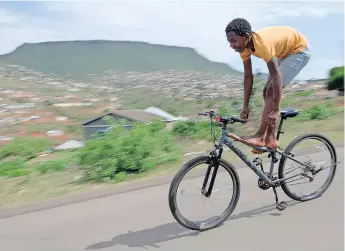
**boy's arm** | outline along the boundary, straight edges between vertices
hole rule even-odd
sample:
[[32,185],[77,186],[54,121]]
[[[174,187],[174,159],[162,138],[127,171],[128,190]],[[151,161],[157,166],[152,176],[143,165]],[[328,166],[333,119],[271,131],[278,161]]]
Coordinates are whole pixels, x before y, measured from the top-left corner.
[[251,58],[250,58],[245,61],[243,61],[244,69],[244,107],[248,107],[252,89],[253,81],[252,65]]
[[266,63],[268,68],[269,73],[272,79],[271,83],[273,91],[272,97],[273,101],[273,106],[272,111],[268,116],[265,121],[268,125],[273,125],[276,121],[279,116],[280,102],[281,97],[282,93],[282,76],[276,56],[275,48],[273,44],[267,43],[260,47],[260,52],[261,56]]
[[267,62],[267,66],[272,79],[271,85],[272,85],[273,94],[272,100],[273,98],[273,107],[272,111],[265,120],[265,122],[269,125],[274,125],[279,116],[280,104],[281,97],[282,93],[282,75],[276,58],[272,58],[271,60]]
[[282,82],[282,77],[278,62],[276,58],[272,58],[267,64],[270,76],[271,76],[272,80],[273,98],[273,112],[278,111],[279,111],[280,105]]

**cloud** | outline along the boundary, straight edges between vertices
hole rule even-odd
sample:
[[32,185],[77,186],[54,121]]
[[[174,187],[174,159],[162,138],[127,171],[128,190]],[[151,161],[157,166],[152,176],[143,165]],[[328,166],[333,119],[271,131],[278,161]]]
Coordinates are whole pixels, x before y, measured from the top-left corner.
[[20,18],[20,17],[9,11],[5,9],[0,9],[0,25],[6,24],[10,24],[19,23],[21,19]]
[[344,6],[343,2],[339,2],[333,1],[325,2],[311,1],[313,2],[305,1],[293,1],[289,2],[282,2],[272,5],[266,9],[269,18],[297,17],[301,17],[301,16],[321,19],[331,14],[338,13],[344,13]]
[[181,9],[181,2],[146,1],[126,2],[77,2],[67,3],[63,2],[43,3],[49,12],[64,14],[69,21],[65,25],[57,23],[55,29],[59,31],[61,39],[92,39],[96,38],[126,40],[137,40],[170,45],[191,46],[204,55],[218,61],[228,61],[232,57],[237,55],[230,53],[228,44],[225,38],[224,31],[226,25],[232,18],[240,16],[248,19],[252,24],[254,29],[273,23],[275,18],[284,15],[319,15],[319,17],[328,13],[338,12],[339,8],[333,7],[330,3],[326,5],[321,3],[322,11],[312,3],[281,2],[277,3],[271,2],[241,2],[192,1],[184,2]]
[[24,42],[37,42],[49,40],[52,40],[57,37],[57,33],[54,32],[54,28],[50,27],[46,28],[38,22],[31,22],[34,21],[29,15],[16,13],[9,10],[0,9],[0,38],[1,36],[0,45],[0,54],[8,53]]
[[67,2],[36,2],[35,6],[39,11],[18,12],[0,8],[0,53],[7,53],[22,43],[27,42],[98,39],[146,41],[152,43],[193,47],[201,54],[215,61],[229,62],[238,55],[231,51],[225,37],[224,30],[228,22],[235,17],[244,17],[251,22],[254,30],[273,23],[278,18],[284,17],[310,16],[314,18],[321,18],[332,13],[343,12],[343,3],[325,2],[263,2],[249,1],[245,2],[225,1],[218,2],[214,1],[196,1],[178,2],[156,1],[89,2],[82,2],[70,1]]

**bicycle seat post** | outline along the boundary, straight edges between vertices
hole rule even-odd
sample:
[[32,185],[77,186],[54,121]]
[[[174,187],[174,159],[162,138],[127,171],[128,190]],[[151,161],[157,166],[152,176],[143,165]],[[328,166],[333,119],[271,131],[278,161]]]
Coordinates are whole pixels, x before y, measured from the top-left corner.
[[287,118],[283,116],[285,115],[281,115],[280,118],[280,122],[278,127],[276,139],[279,140],[280,134],[284,134],[284,131],[281,130],[283,125],[283,121]]

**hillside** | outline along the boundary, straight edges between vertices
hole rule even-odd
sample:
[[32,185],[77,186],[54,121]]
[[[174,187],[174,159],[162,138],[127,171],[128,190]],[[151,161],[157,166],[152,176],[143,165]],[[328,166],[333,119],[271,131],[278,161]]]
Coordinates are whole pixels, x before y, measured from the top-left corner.
[[183,47],[157,45],[141,42],[117,41],[93,40],[89,41],[65,41],[57,42],[25,43],[12,52],[5,55],[0,55],[0,62],[7,64],[20,65],[33,70],[58,76],[67,76],[80,79],[85,77],[88,74],[101,74],[105,71],[110,70],[120,72],[131,71],[146,72],[172,70],[183,71],[191,71],[195,70],[205,72],[227,74],[234,74],[238,73],[227,65],[222,63],[212,62],[198,54],[194,49]]

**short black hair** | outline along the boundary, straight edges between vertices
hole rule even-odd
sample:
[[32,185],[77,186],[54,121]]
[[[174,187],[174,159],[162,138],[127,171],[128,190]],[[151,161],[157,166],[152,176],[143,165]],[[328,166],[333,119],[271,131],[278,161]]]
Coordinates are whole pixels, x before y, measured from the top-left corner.
[[226,34],[227,33],[231,31],[235,32],[236,34],[240,36],[244,36],[246,33],[251,34],[252,32],[250,23],[246,20],[242,18],[235,18],[237,19],[233,19],[227,26],[225,30]]

